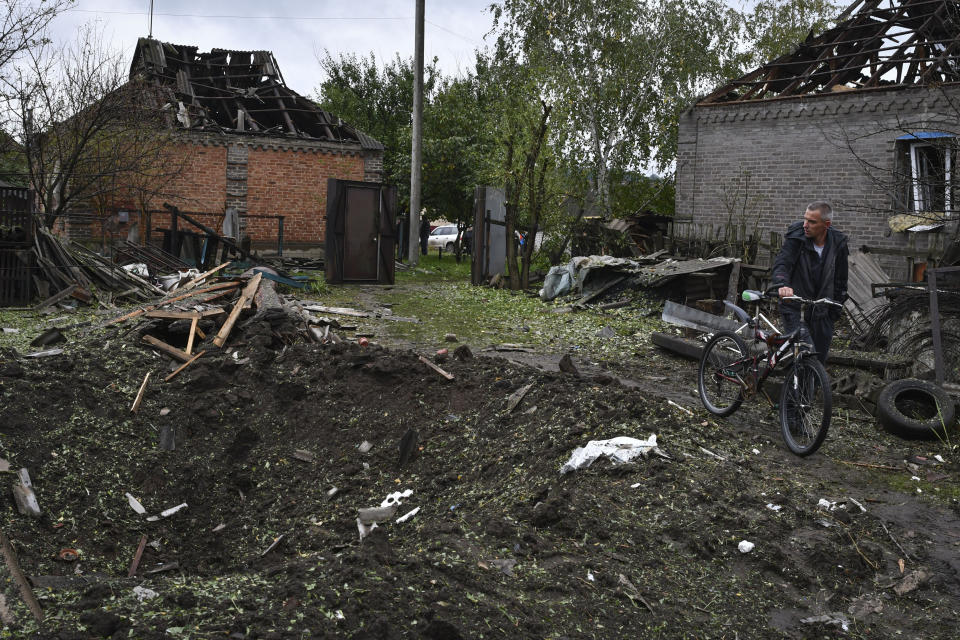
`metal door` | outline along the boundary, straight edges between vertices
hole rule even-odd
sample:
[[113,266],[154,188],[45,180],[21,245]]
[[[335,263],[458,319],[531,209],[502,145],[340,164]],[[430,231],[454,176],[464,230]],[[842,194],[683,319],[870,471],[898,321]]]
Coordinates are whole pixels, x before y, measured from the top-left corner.
[[394,256],[396,237],[396,187],[380,184],[329,179],[327,193],[326,264],[326,277],[328,282],[373,282],[385,284],[394,284]]

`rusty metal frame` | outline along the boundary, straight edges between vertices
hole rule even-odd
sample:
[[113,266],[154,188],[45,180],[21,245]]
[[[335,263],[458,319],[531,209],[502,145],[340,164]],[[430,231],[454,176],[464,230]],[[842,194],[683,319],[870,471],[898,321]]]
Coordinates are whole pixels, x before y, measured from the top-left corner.
[[942,345],[942,340],[939,307],[939,298],[937,286],[937,276],[960,272],[960,267],[941,267],[927,270],[929,297],[929,304],[934,362],[935,381],[939,385],[943,385],[945,380],[945,369]]
[[960,0],[856,0],[838,18],[837,26],[817,36],[812,34],[791,53],[780,57],[723,86],[701,100],[698,105],[727,104],[815,94],[829,94],[835,91],[863,91],[960,82]]

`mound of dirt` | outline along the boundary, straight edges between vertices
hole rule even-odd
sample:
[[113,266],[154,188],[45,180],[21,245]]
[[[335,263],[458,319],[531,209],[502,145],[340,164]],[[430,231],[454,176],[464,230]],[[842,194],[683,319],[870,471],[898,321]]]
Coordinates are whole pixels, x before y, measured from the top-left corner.
[[[121,329],[104,330],[57,355],[33,360],[0,353],[0,454],[15,469],[27,468],[43,514],[37,519],[18,513],[11,495],[13,474],[3,474],[3,527],[45,612],[43,623],[33,621],[12,580],[3,581],[4,638],[204,638],[755,637],[954,637],[960,592],[957,513],[916,495],[876,488],[863,468],[843,467],[822,454],[803,461],[786,454],[768,413],[743,409],[739,422],[717,422],[666,403],[665,396],[688,398],[692,374],[627,386],[612,376],[544,371],[494,358],[449,359],[440,365],[455,377],[449,381],[418,360],[418,354],[347,343],[321,345],[296,342],[264,320],[235,331],[225,350],[213,348],[169,382],[162,381],[176,366]],[[654,435],[660,450],[624,465],[603,462],[561,476],[559,471],[574,449],[592,440]],[[153,372],[137,413],[130,407],[147,372]],[[507,410],[510,395],[528,384],[531,388],[513,410]],[[956,483],[956,464],[937,468]],[[359,513],[388,504],[384,514]]]

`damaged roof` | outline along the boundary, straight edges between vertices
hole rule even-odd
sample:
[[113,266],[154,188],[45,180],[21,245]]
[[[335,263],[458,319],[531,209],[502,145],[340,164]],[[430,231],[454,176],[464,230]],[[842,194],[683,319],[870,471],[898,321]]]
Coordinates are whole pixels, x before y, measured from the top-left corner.
[[160,42],[152,38],[140,38],[130,67],[130,79],[141,78],[167,96],[170,105],[176,108],[176,119],[183,129],[266,135],[356,144],[367,150],[383,150],[381,143],[346,123],[286,86],[275,58],[270,51],[239,51],[214,48],[209,52],[199,52],[198,47]]
[[727,84],[700,101],[698,105],[723,104],[805,95],[954,83],[960,81],[960,3],[956,0],[857,0],[837,17],[837,26],[817,36],[812,33],[794,50]]

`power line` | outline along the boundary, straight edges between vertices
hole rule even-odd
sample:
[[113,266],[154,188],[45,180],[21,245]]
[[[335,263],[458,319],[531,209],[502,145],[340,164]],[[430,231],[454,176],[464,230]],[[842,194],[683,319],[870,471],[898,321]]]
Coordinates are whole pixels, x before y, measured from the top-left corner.
[[[205,18],[226,19],[263,20],[310,20],[321,21],[386,20],[413,20],[413,17],[405,16],[356,16],[346,17],[324,16],[296,16],[262,15],[196,14],[182,13],[154,12],[154,16]],[[103,10],[99,9],[94,10],[74,8],[66,11],[99,14],[128,15],[145,16],[148,12],[138,11]]]
[[[261,15],[204,14],[177,13],[161,12],[153,12],[153,16],[222,19],[254,20],[341,21],[398,21],[413,20],[413,17],[405,16],[299,16]],[[145,16],[148,12],[112,10],[92,10],[75,8],[67,11],[74,12],[97,14]],[[474,38],[462,34],[429,20],[425,20],[426,23],[438,29],[467,41],[476,44],[480,43]]]

